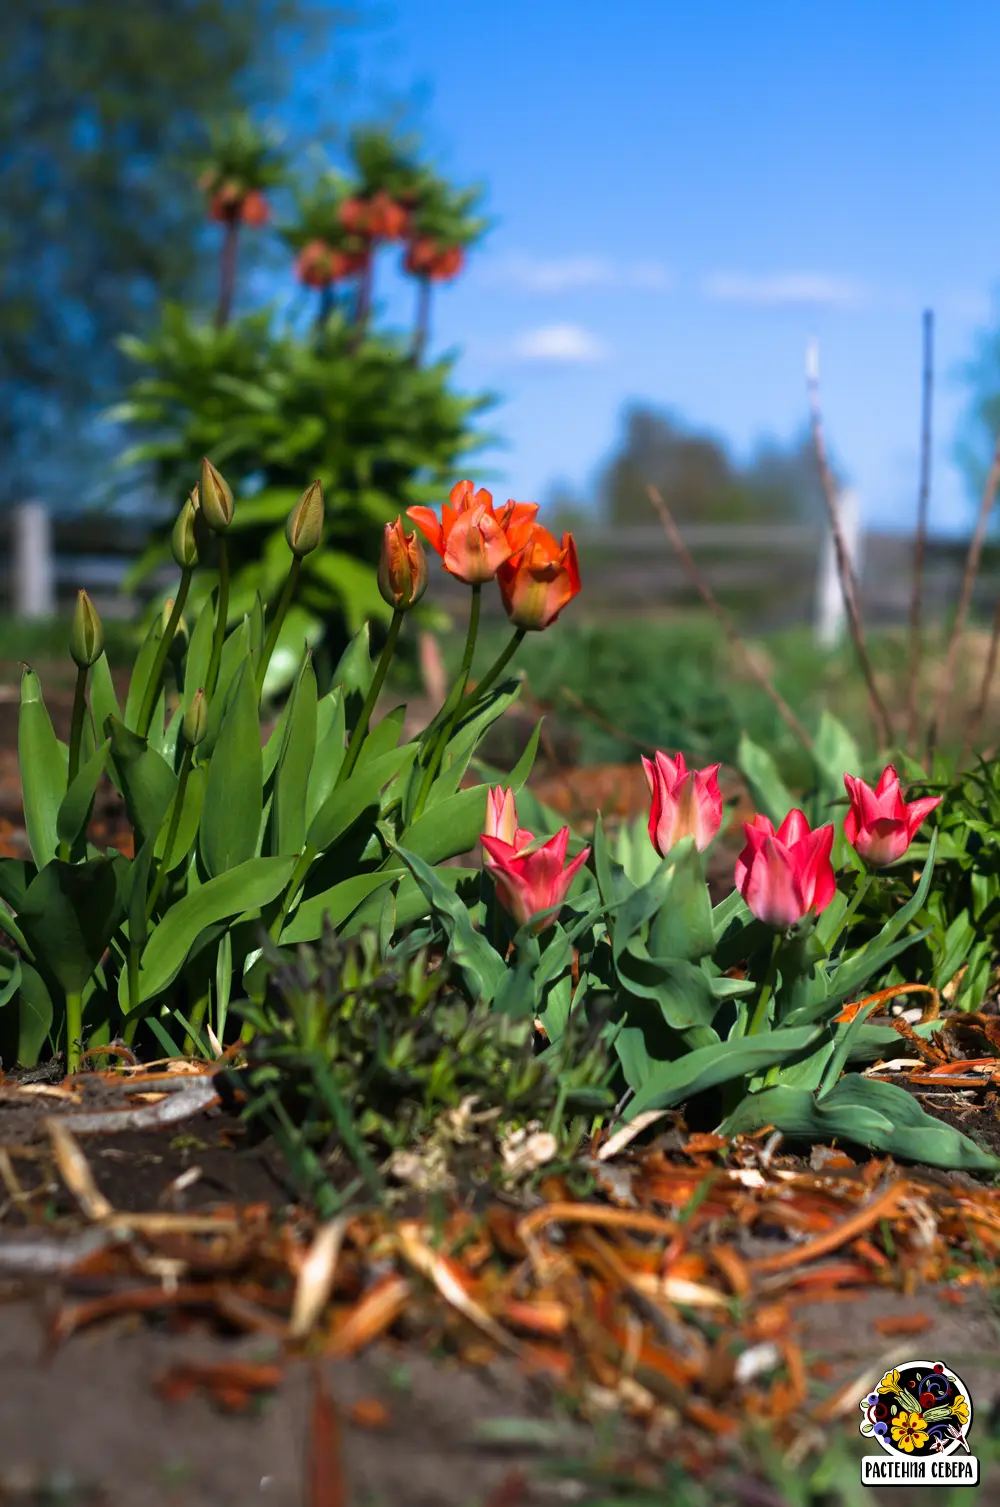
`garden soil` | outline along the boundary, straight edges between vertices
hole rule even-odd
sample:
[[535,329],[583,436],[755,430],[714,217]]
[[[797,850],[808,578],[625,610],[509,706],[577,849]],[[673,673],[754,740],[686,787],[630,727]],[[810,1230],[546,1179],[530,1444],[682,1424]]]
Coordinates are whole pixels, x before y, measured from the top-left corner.
[[[346,1496],[309,1497],[306,1470],[315,1377],[309,1362],[292,1361],[278,1387],[240,1415],[221,1411],[200,1393],[170,1402],[157,1387],[179,1363],[243,1360],[260,1365],[279,1359],[277,1342],[266,1335],[231,1337],[186,1315],[167,1323],[129,1314],[83,1330],[54,1348],[47,1341],[51,1319],[65,1296],[60,1280],[39,1274],[3,1281],[4,1253],[34,1234],[8,1199],[0,1224],[0,1371],[0,1502],[26,1507],[244,1507],[253,1501],[280,1507],[543,1507],[546,1503],[595,1501],[583,1475],[552,1476],[550,1462],[642,1450],[635,1424],[597,1429],[572,1417],[555,1392],[506,1361],[471,1367],[431,1354],[419,1343],[377,1344],[354,1359],[321,1364],[336,1412]],[[857,1403],[884,1368],[916,1356],[940,1356],[965,1379],[981,1420],[1000,1405],[1000,1326],[988,1295],[971,1288],[962,1299],[925,1288],[914,1291],[856,1290],[796,1309],[796,1336],[806,1356],[826,1360],[829,1394],[848,1386],[844,1416],[820,1430],[825,1441],[841,1430],[859,1446]],[[251,1146],[239,1121],[218,1107],[169,1130],[78,1136],[98,1189],[117,1210],[208,1211],[220,1204],[286,1206],[289,1197],[280,1158],[269,1144]],[[41,1096],[33,1102],[0,1100],[0,1146],[22,1156],[47,1144],[47,1119],[64,1111]],[[718,1488],[717,1502],[780,1507],[782,1497],[741,1477]],[[62,1187],[52,1186],[46,1228],[71,1238],[73,1201]],[[754,1238],[754,1254],[780,1249],[778,1232]],[[504,1425],[512,1431],[509,1445],[484,1442],[484,1434]],[[182,1193],[171,1195],[171,1184],[195,1167],[200,1174]],[[523,1440],[548,1424],[542,1450]],[[100,1084],[85,1097],[86,1108],[101,1106]],[[935,1492],[921,1490],[912,1500],[934,1507]],[[885,1501],[907,1507],[907,1494],[896,1490]],[[888,1338],[892,1324],[920,1338]]]

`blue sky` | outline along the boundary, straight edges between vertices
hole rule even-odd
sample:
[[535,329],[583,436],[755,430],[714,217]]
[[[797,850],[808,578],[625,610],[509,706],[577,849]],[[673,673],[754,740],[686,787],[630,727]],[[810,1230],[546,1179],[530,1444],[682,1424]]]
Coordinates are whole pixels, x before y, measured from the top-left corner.
[[[541,501],[560,478],[585,496],[617,439],[623,403],[645,399],[719,432],[743,455],[766,434],[788,440],[805,421],[804,355],[809,336],[817,336],[830,444],[861,493],[866,522],[906,528],[914,518],[919,430],[921,311],[927,305],[937,312],[937,375],[932,522],[947,530],[967,524],[971,500],[951,452],[966,397],[959,370],[991,315],[1000,262],[1000,134],[996,128],[1000,9],[992,0],[843,0],[833,3],[642,0],[403,1],[360,46],[361,84],[418,91],[415,118],[436,161],[458,181],[485,181],[495,226],[464,278],[437,299],[435,347],[461,346],[460,382],[495,389],[506,399],[492,417],[509,447],[488,457],[498,493]],[[385,275],[390,315],[406,310]]]

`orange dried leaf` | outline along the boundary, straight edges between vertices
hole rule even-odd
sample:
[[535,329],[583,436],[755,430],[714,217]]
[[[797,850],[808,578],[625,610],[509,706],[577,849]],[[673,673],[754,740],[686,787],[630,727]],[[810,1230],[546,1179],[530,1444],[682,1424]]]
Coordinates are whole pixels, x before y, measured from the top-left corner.
[[906,1315],[889,1315],[876,1318],[873,1326],[880,1335],[887,1337],[915,1336],[924,1333],[933,1327],[933,1319],[925,1313]]
[[411,1289],[408,1280],[397,1274],[388,1274],[374,1283],[334,1331],[326,1345],[326,1354],[344,1356],[354,1354],[390,1329],[404,1311],[411,1296]]
[[390,1414],[384,1403],[375,1397],[358,1398],[348,1409],[348,1417],[355,1426],[368,1430],[379,1430],[385,1428],[390,1420]]
[[549,1337],[564,1334],[570,1322],[570,1313],[566,1304],[556,1300],[545,1300],[525,1301],[509,1298],[503,1306],[502,1318],[513,1327],[528,1333]]

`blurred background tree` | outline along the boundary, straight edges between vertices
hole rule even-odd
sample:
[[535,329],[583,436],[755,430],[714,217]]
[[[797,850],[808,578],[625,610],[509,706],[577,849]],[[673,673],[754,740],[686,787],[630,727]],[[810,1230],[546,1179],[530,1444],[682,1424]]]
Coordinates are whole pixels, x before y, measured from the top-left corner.
[[788,523],[816,521],[823,517],[823,500],[812,442],[807,432],[788,447],[771,441],[760,445],[747,464],[736,462],[719,437],[687,427],[677,415],[636,404],[623,413],[623,435],[618,448],[599,479],[598,503],[604,520],[615,525],[653,525],[657,521],[646,490],[650,482],[659,489],[679,523]]
[[0,197],[5,207],[0,232],[0,507],[39,494],[56,507],[75,506],[100,460],[91,421],[121,384],[126,359],[116,343],[121,332],[148,329],[164,298],[192,297],[207,269],[198,254],[204,238],[203,204],[190,164],[205,149],[210,121],[238,107],[272,107],[283,99],[285,61],[305,44],[313,55],[354,22],[346,12],[315,0],[22,0],[6,0],[0,8]]

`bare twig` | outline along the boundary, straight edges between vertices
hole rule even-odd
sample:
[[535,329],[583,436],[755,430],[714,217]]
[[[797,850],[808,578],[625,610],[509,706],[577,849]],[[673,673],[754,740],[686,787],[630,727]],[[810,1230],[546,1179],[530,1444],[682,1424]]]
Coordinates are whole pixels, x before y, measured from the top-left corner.
[[932,721],[928,731],[925,764],[928,767],[935,751],[941,726],[947,714],[953,688],[958,651],[974,589],[989,519],[1000,483],[1000,439],[998,439],[984,486],[978,517],[967,555],[959,601],[947,648],[945,664]]
[[864,676],[877,735],[884,748],[892,742],[891,721],[876,684],[871,662],[865,645],[857,580],[843,534],[838,503],[838,489],[829,463],[824,434],[819,396],[818,353],[814,342],[809,346],[807,354],[807,384],[813,440],[835,553],[839,578],[850,630],[856,654]]
[[812,752],[813,740],[766,674],[754,660],[742,639],[699,571],[680,534],[669,508],[656,488],[650,484],[646,490],[683,567],[702,599],[718,620],[730,643],[740,656],[746,668],[759,683],[772,702],[785,723],[808,751]]
[[932,452],[933,348],[934,312],[926,309],[923,316],[923,363],[920,474],[916,531],[914,545],[912,590],[909,620],[909,664],[907,698],[907,752],[912,753],[917,737],[919,718],[917,696],[922,656],[922,606],[923,578],[926,547],[927,516],[930,492]]
[[988,703],[1000,648],[1000,602],[998,602],[994,614],[993,623],[987,659],[982,678],[978,701],[967,726],[959,762],[959,768],[964,766],[981,729]]
[[[618,727],[567,687],[561,687],[562,698],[573,706],[597,726],[617,739],[630,744],[641,752],[653,756],[657,751],[657,745],[638,738]],[[537,702],[538,708],[544,708],[545,703]]]

